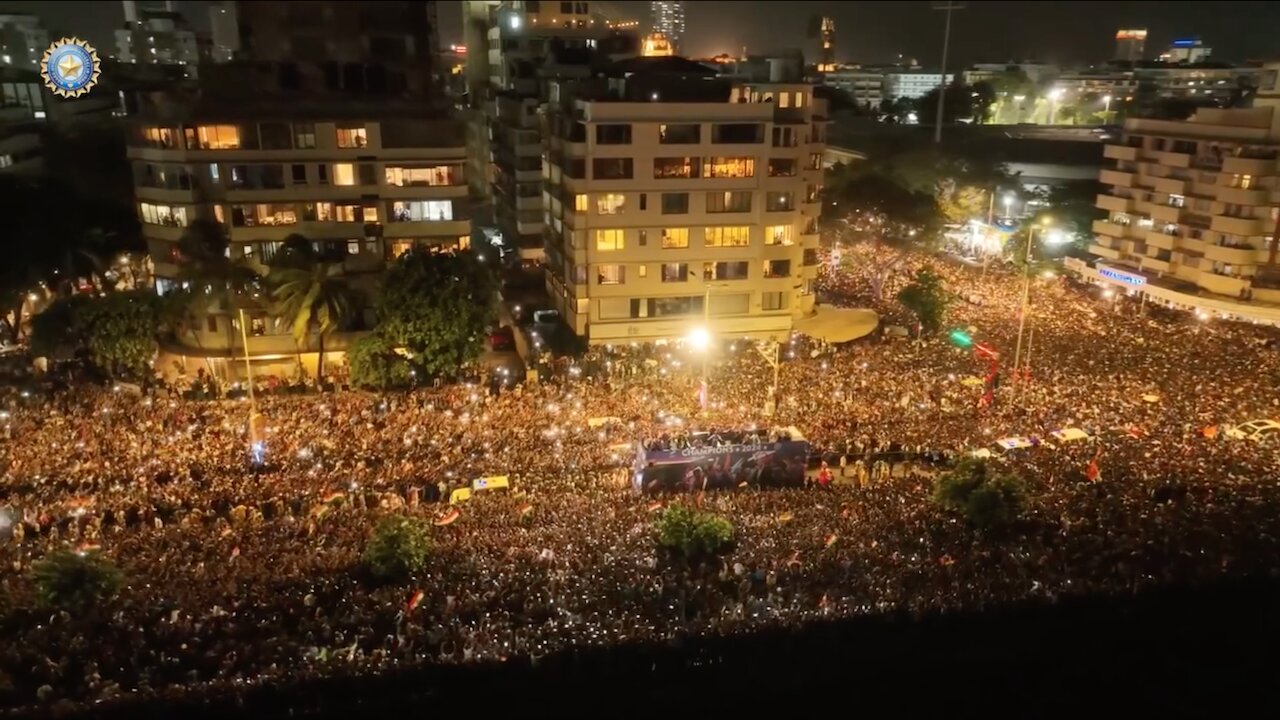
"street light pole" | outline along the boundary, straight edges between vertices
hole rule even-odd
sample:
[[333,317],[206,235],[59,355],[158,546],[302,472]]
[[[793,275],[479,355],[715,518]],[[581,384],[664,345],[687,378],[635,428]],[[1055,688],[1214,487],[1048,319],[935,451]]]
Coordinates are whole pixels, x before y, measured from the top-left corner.
[[[709,398],[709,361],[710,345],[703,350],[702,366],[701,389],[701,409],[704,416],[708,414]],[[703,325],[709,335],[710,332],[710,325],[709,304],[711,293],[711,286],[709,282],[704,289],[704,321]]]
[[946,83],[946,70],[952,14],[956,10],[964,9],[966,3],[945,1],[933,3],[933,9],[945,11],[944,36],[941,61],[941,78],[939,89],[934,139],[934,143],[941,143],[941,136],[944,113],[944,104]]
[[1030,265],[1032,258],[1032,248],[1034,244],[1035,232],[1038,226],[1033,224],[1029,230],[1024,262],[1024,279],[1019,318],[1018,330],[1013,368],[1015,375],[1019,370],[1020,366],[1023,337],[1025,329],[1029,302],[1030,276]]

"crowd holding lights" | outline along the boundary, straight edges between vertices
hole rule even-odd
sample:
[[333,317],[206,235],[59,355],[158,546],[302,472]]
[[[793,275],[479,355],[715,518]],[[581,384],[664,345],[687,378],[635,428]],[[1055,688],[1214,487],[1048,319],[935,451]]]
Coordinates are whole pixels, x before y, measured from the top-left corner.
[[[320,398],[258,395],[268,448],[257,467],[246,461],[245,404],[79,388],[49,395],[0,389],[0,561],[11,569],[0,586],[0,605],[15,618],[0,654],[0,706],[105,701],[122,694],[229,693],[291,677],[371,671],[410,664],[534,658],[574,647],[793,626],[818,618],[879,612],[977,608],[1030,599],[1048,602],[1073,593],[1127,594],[1149,586],[1280,570],[1280,458],[1271,446],[1229,438],[1217,429],[1280,413],[1276,329],[1209,321],[1099,293],[1065,278],[968,269],[909,251],[861,243],[843,245],[840,261],[820,263],[821,301],[879,310],[887,326],[911,324],[893,298],[918,268],[931,265],[957,297],[947,319],[973,343],[876,337],[834,349],[796,335],[784,345],[776,418],[765,418],[761,402],[774,370],[749,342],[694,332],[687,346],[595,348],[577,363],[558,363],[545,382],[487,394],[484,381],[383,396],[343,392]],[[797,426],[843,477],[831,493],[802,489],[713,493],[699,502],[736,526],[735,548],[699,581],[661,562],[654,548],[654,501],[629,491],[628,466],[636,439],[680,437],[692,428]],[[929,502],[933,465],[981,448],[1028,483],[1028,505],[1018,532],[999,537],[977,534]],[[108,612],[65,617],[37,609],[28,570],[45,553],[60,546],[104,553],[130,578]],[[427,567],[412,581],[375,586],[362,581],[357,567],[370,527],[393,512],[439,521]],[[1035,300],[1023,315],[1035,338],[1028,379],[1006,377],[992,405],[979,409],[974,346],[1013,350],[1027,281]],[[996,438],[1044,437],[1071,426],[1093,439],[1008,453],[990,452]],[[448,512],[445,500],[478,477],[509,475],[512,490],[484,494]],[[700,413],[698,357],[709,357],[713,401]],[[1085,476],[1091,458],[1103,469],[1094,483]]]

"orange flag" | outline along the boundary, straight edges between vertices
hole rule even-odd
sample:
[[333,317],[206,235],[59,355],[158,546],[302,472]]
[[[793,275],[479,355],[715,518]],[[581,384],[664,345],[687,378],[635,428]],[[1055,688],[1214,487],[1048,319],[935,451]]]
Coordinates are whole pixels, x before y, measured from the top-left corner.
[[436,520],[434,524],[437,526],[446,526],[451,524],[457,520],[460,516],[460,511],[456,506],[448,510],[445,514]]
[[836,542],[838,538],[838,534],[832,532],[826,539],[824,545],[824,549],[830,548]]
[[1086,477],[1091,482],[1097,481],[1100,477],[1100,469],[1098,459],[1100,454],[1096,454],[1089,463],[1086,469]]
[[421,590],[416,590],[406,604],[407,611],[411,612],[419,606],[424,597],[424,592]]
[[663,501],[656,501],[651,503],[647,507],[647,512],[655,512],[663,507]]

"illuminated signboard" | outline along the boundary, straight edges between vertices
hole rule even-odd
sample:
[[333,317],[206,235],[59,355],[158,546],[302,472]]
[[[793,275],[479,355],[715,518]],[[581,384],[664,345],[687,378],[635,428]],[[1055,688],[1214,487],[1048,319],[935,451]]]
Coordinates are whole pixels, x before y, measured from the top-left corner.
[[1141,286],[1146,284],[1147,279],[1141,275],[1122,271],[1102,265],[1098,265],[1097,270],[1098,274],[1103,277],[1112,280],[1128,285],[1135,286]]

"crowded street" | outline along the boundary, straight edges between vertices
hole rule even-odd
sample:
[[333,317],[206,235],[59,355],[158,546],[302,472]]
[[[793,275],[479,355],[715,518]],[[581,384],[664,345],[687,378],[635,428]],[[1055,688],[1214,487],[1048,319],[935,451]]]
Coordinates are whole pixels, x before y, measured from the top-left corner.
[[[914,250],[846,243],[837,260],[824,255],[817,291],[820,303],[876,309],[885,324],[909,327],[912,338],[878,334],[837,347],[796,336],[782,348],[776,417],[763,414],[774,370],[747,341],[718,337],[709,380],[709,412],[699,413],[699,367],[679,346],[598,348],[588,362],[494,393],[484,381],[382,395],[352,392],[257,398],[267,437],[261,464],[249,461],[246,400],[194,401],[160,390],[137,395],[102,386],[41,395],[0,388],[0,623],[0,707],[223,691],[280,678],[357,673],[401,665],[537,658],[576,647],[796,626],[818,618],[889,612],[946,612],[1081,595],[1130,595],[1149,587],[1280,571],[1280,456],[1275,445],[1228,437],[1226,429],[1250,420],[1280,417],[1280,360],[1275,329],[1199,317],[1108,295],[1053,272],[1038,273],[1030,289],[1025,378],[1003,369],[990,402],[980,403],[987,363],[941,334],[920,340],[895,295],[918,269],[929,265],[955,296],[946,319],[1012,364],[1023,285],[1018,271],[969,267]],[[741,488],[697,495],[641,496],[632,488],[631,467],[638,442],[697,430],[796,427],[838,476],[831,490]],[[1027,483],[1027,505],[1014,528],[984,534],[929,501],[938,467],[976,450]],[[106,611],[79,617],[38,607],[28,570],[47,552],[66,547],[105,554],[128,580]],[[734,549],[700,575],[662,561],[655,547],[654,521],[661,506],[688,502],[724,516],[735,526]],[[362,548],[378,518],[400,512],[434,522],[428,564],[406,583],[372,583],[360,570]],[[451,492],[485,476],[508,476],[510,489],[476,493],[443,525]],[[1064,427],[1084,430],[1087,441],[1054,443],[1047,440]],[[1037,438],[1033,447],[1002,453],[997,439]]]

